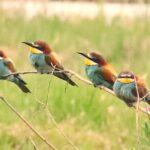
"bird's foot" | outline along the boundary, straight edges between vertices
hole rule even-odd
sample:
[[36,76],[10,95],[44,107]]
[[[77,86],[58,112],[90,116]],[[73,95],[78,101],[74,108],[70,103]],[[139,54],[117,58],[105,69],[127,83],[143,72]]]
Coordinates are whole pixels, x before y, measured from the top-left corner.
[[129,107],[133,107],[133,103],[127,103],[126,101],[127,106]]
[[98,86],[94,84],[93,85],[96,89]]
[[94,87],[97,88],[102,89],[101,85],[97,85],[93,84]]
[[19,76],[19,73],[15,73],[14,75],[15,77]]

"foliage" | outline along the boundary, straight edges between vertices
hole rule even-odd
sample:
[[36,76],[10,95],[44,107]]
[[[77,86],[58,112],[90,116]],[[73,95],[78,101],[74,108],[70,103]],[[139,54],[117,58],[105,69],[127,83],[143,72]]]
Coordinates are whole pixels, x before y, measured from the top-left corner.
[[[64,139],[63,139],[54,126],[40,101],[44,103],[48,102],[48,106],[59,126],[81,150],[97,150],[102,149],[107,150],[112,149],[119,150],[136,149],[135,113],[133,110],[128,108],[125,104],[116,98],[102,91],[78,82],[79,86],[78,88],[69,86],[64,82],[54,77],[46,75],[24,75],[23,77],[27,82],[32,94],[25,95],[13,84],[7,81],[1,81],[0,87],[1,89],[0,94],[7,98],[26,118],[48,138],[59,148],[63,150],[71,149]],[[139,18],[132,20],[124,18],[122,19],[118,17],[110,21],[106,20],[102,15],[94,20],[80,19],[75,18],[71,20],[61,20],[57,18],[47,18],[43,16],[39,16],[31,20],[27,20],[20,15],[14,16],[10,16],[1,12],[0,28],[1,34],[0,42],[1,46],[15,62],[18,70],[22,71],[33,70],[27,58],[28,53],[25,46],[20,42],[25,41],[32,41],[39,39],[47,41],[51,46],[62,58],[64,66],[73,70],[84,76],[84,68],[83,59],[75,53],[78,51],[86,51],[96,50],[102,53],[110,62],[118,72],[124,68],[133,70],[136,74],[144,75],[150,73],[149,67],[150,63],[149,61],[150,53],[149,54],[150,41],[149,34],[150,36],[150,23],[148,19],[143,18]],[[32,135],[20,121],[1,102],[0,109],[0,124],[2,132],[0,140],[0,149],[16,149],[16,147],[22,147],[19,149],[33,149],[32,145],[29,139]],[[146,135],[141,132],[141,145],[144,143],[144,150],[149,148],[149,142],[145,142],[142,139],[147,139],[149,135],[149,125],[147,124],[143,130],[145,130]],[[46,148],[39,139],[33,137],[39,148],[45,150]],[[140,127],[144,122],[145,115],[140,114]],[[147,82],[150,84],[149,78],[147,78]]]

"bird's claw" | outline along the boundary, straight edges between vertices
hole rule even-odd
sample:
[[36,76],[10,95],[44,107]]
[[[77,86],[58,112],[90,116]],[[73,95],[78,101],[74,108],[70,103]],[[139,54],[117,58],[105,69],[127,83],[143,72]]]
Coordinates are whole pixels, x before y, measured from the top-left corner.
[[101,89],[103,88],[99,85],[97,85],[93,84],[94,87],[97,88]]
[[127,106],[129,107],[133,107],[133,104],[131,103],[127,103],[126,101]]

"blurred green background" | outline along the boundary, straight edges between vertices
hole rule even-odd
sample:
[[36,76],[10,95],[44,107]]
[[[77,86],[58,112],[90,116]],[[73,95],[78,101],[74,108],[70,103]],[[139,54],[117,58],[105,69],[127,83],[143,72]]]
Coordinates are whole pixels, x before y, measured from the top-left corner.
[[[14,84],[7,81],[1,81],[0,88],[0,95],[4,96],[20,113],[31,122],[36,129],[37,129],[60,150],[74,150],[59,132],[53,123],[52,119],[42,103],[48,103],[48,107],[54,118],[57,122],[59,127],[80,150],[149,150],[150,144],[150,123],[149,118],[145,115],[139,112],[139,131],[137,132],[136,127],[135,110],[127,107],[122,101],[111,95],[105,92],[83,83],[72,77],[78,83],[79,87],[72,87],[55,77],[47,75],[22,75],[32,92],[31,94],[23,94]],[[63,20],[57,17],[49,18],[43,15],[39,15],[29,20],[24,17],[20,14],[13,16],[1,11],[0,16],[0,48],[7,52],[8,56],[13,59],[19,71],[30,71],[34,70],[31,65],[28,59],[28,51],[26,46],[21,43],[23,41],[28,41],[43,40],[49,43],[52,49],[60,55],[64,67],[75,71],[85,78],[83,58],[79,56],[76,52],[81,51],[81,52],[98,51],[111,63],[118,73],[123,69],[131,70],[146,79],[147,85],[150,85],[150,58],[150,19],[146,17],[130,19],[115,17],[112,21],[108,23],[106,18],[102,15],[92,20],[88,19],[83,19],[77,18],[69,20]],[[47,146],[37,137],[5,106],[3,102],[0,102],[0,125],[1,129],[0,136],[0,150],[33,150],[34,148],[30,138],[31,136],[40,150],[48,150]],[[139,134],[139,143],[136,141]]]

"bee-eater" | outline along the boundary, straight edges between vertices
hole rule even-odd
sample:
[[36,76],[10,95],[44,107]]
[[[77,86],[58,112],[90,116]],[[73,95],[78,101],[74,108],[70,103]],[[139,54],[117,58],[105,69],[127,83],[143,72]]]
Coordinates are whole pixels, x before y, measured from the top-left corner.
[[53,72],[53,76],[54,75],[59,78],[66,81],[73,86],[77,86],[75,82],[71,80],[67,73],[64,70],[63,66],[62,66],[60,61],[58,57],[55,52],[53,52],[47,43],[43,41],[35,41],[34,43],[24,42],[23,43],[29,46],[29,49],[30,53],[29,58],[32,64],[37,71],[42,74],[44,73],[48,73]]
[[17,75],[11,75],[7,77],[3,77],[6,76],[7,76],[7,75],[12,73],[16,73],[16,69],[14,64],[12,60],[11,59],[7,57],[6,53],[3,52],[5,51],[0,50],[0,79],[2,79],[10,81],[16,84],[22,91],[26,93],[30,92],[30,91],[26,86],[26,82],[22,79],[20,75],[16,74]]
[[121,99],[129,106],[131,107],[132,105],[138,101],[138,94],[139,96],[140,102],[143,97],[145,97],[145,103],[146,101],[149,105],[150,103],[150,95],[148,93],[148,89],[147,89],[145,84],[143,80],[139,77],[136,74],[135,76],[132,72],[126,71],[121,72],[118,76],[117,79],[114,84],[113,89],[116,95]]
[[113,89],[113,85],[116,79],[116,74],[115,72],[105,59],[104,59],[102,55],[95,52],[90,52],[89,54],[85,54],[80,52],[77,52],[81,55],[85,57],[85,70],[86,74],[89,79],[94,85],[95,87],[103,85],[101,86],[103,86],[108,88],[112,90]]

